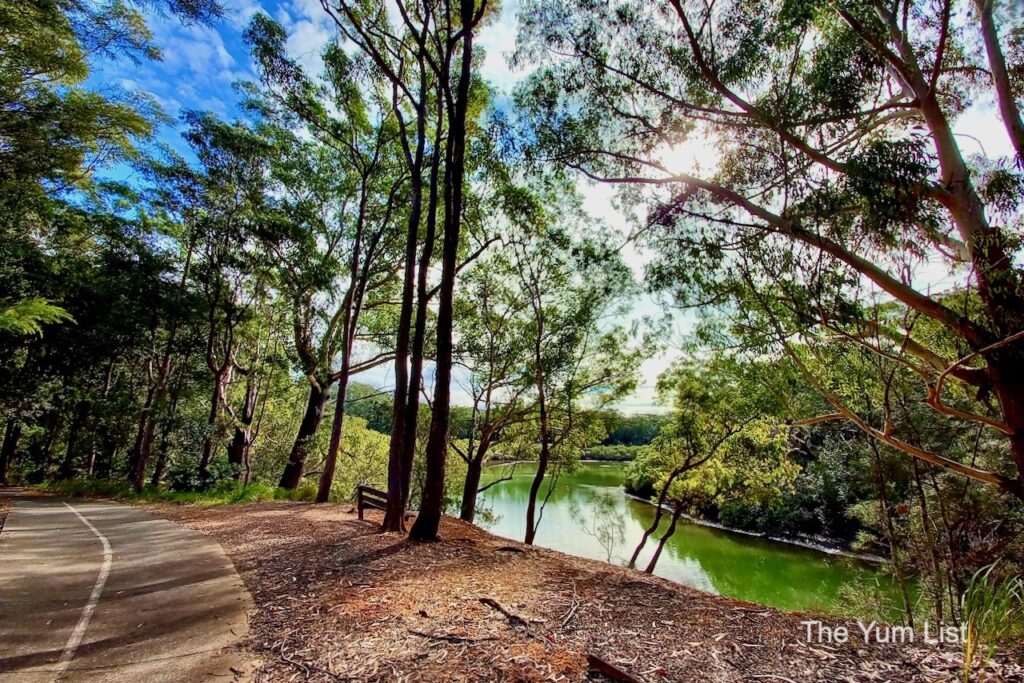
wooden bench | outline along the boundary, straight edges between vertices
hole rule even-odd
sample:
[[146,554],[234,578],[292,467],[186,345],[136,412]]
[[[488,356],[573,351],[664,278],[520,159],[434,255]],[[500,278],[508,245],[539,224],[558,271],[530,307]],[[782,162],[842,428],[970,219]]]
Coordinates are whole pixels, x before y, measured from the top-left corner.
[[[387,508],[387,493],[383,491],[364,485],[359,485],[356,490],[357,496],[357,503],[358,519],[363,521],[364,515],[364,509],[368,508],[377,509],[386,512]],[[415,510],[407,510],[404,517],[407,521],[414,516]]]
[[362,520],[364,516],[364,509],[367,508],[377,509],[383,511],[387,511],[387,493],[383,491],[367,486],[361,485],[357,487],[357,505],[358,519]]

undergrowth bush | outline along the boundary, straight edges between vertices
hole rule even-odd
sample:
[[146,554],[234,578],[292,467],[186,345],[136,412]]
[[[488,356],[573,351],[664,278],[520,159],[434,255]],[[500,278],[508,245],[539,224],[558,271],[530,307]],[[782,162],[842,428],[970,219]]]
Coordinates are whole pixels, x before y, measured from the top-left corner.
[[190,504],[208,506],[276,501],[311,501],[315,499],[316,486],[305,486],[290,490],[257,483],[244,486],[232,480],[223,480],[211,489],[203,491],[178,491],[148,487],[138,492],[126,482],[100,479],[70,479],[43,485],[42,489],[58,495],[69,497],[98,497],[128,500]]

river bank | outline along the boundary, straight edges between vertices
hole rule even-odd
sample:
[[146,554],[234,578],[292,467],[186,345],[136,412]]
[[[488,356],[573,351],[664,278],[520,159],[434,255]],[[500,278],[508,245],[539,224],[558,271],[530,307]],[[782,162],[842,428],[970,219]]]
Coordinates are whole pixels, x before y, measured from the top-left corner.
[[[746,530],[733,527],[713,521],[683,513],[680,518],[693,524],[730,533],[804,548],[836,556],[879,565],[891,563],[890,559],[882,556],[851,551],[840,541],[828,537],[803,535],[795,536],[787,536]],[[628,464],[629,460],[583,458],[579,461],[581,465],[607,467],[624,466]],[[536,461],[509,460],[491,462],[489,468],[524,465],[532,466]],[[657,508],[657,502],[623,491],[624,496],[639,503]],[[663,504],[662,509],[670,513],[673,509],[669,506]]]
[[[700,590],[785,609],[836,613],[855,617],[863,614],[849,614],[851,591],[859,601],[866,594],[887,613],[899,600],[891,577],[873,564],[806,544],[780,542],[755,534],[734,532],[713,523],[679,524],[656,565],[655,574]],[[561,473],[549,498],[544,484],[539,498],[547,498],[536,540],[537,545],[619,565],[626,564],[644,533],[652,525],[657,509],[651,502],[628,496],[622,487],[623,467],[612,463],[583,463],[571,473]],[[521,463],[511,478],[501,481],[480,494],[478,523],[494,534],[521,541],[525,533],[525,512],[536,463]],[[636,566],[646,567],[661,535],[667,530],[670,515],[663,514],[659,529],[643,549]],[[485,485],[506,477],[510,468],[500,466],[487,469],[481,483]]]
[[[152,511],[218,539],[234,563],[257,603],[245,649],[253,661],[246,677],[256,681],[300,680],[419,681],[594,681],[589,656],[611,664],[639,681],[875,681],[956,681],[960,659],[959,649],[949,645],[865,643],[856,638],[845,644],[807,642],[807,613],[786,612],[701,592],[664,579],[504,539],[457,520],[445,518],[439,543],[411,544],[403,534],[379,534],[375,514],[360,522],[349,505],[261,504],[207,508],[161,504],[149,506]],[[1024,676],[1020,662],[1001,655],[991,665],[985,680],[1012,681]],[[824,619],[830,627],[843,623]]]
[[[842,548],[835,540],[822,537],[802,537],[780,536],[734,528],[719,523],[682,513],[680,517],[690,523],[731,533],[809,549],[828,554],[874,564],[889,564],[891,559],[876,555],[859,553]],[[658,503],[626,492],[624,495],[631,499],[658,508]],[[664,505],[660,506],[669,515],[672,511],[671,506]]]

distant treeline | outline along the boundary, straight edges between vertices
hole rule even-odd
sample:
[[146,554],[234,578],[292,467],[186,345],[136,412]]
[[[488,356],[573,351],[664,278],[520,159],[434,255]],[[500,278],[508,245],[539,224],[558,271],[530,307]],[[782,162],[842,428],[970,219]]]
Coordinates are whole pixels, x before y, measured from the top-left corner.
[[601,443],[602,446],[642,446],[650,444],[660,431],[672,418],[668,415],[641,414],[633,415],[625,415],[612,411],[606,411],[605,416],[605,421],[609,434]]
[[[649,445],[665,424],[671,420],[671,416],[650,414],[624,415],[616,411],[605,410],[600,415],[608,435],[599,444],[586,449],[585,459],[617,461],[629,461],[636,457],[638,447]],[[357,383],[348,388],[347,413],[366,420],[368,428],[384,434],[390,434],[392,400],[390,394],[367,385]],[[470,407],[452,406],[452,431],[455,438],[468,439],[472,429]]]
[[639,454],[643,446],[637,445],[601,445],[586,449],[583,455],[583,460],[594,460],[620,462],[626,462],[633,461]]

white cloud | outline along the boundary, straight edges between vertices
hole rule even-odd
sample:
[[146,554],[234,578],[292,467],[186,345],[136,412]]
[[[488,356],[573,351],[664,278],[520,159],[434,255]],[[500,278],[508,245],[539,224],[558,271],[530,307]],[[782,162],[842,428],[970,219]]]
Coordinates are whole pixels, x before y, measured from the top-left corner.
[[958,143],[965,154],[980,154],[989,158],[1012,157],[1013,148],[1002,122],[994,105],[986,102],[977,102],[970,107],[955,121],[954,128]]
[[476,44],[485,51],[485,57],[480,69],[481,75],[502,92],[507,93],[529,72],[522,69],[514,71],[508,66],[508,57],[515,51],[517,30],[517,17],[520,10],[520,0],[508,0],[502,4],[500,17],[491,20],[479,31]]
[[336,34],[336,28],[332,19],[323,8],[318,0],[290,0],[278,8],[277,19],[284,27],[288,35],[287,46],[288,52],[303,68],[311,76],[319,75],[323,71],[322,51]]
[[237,31],[242,31],[250,21],[253,15],[261,11],[265,11],[259,0],[222,0],[225,10],[225,20]]

